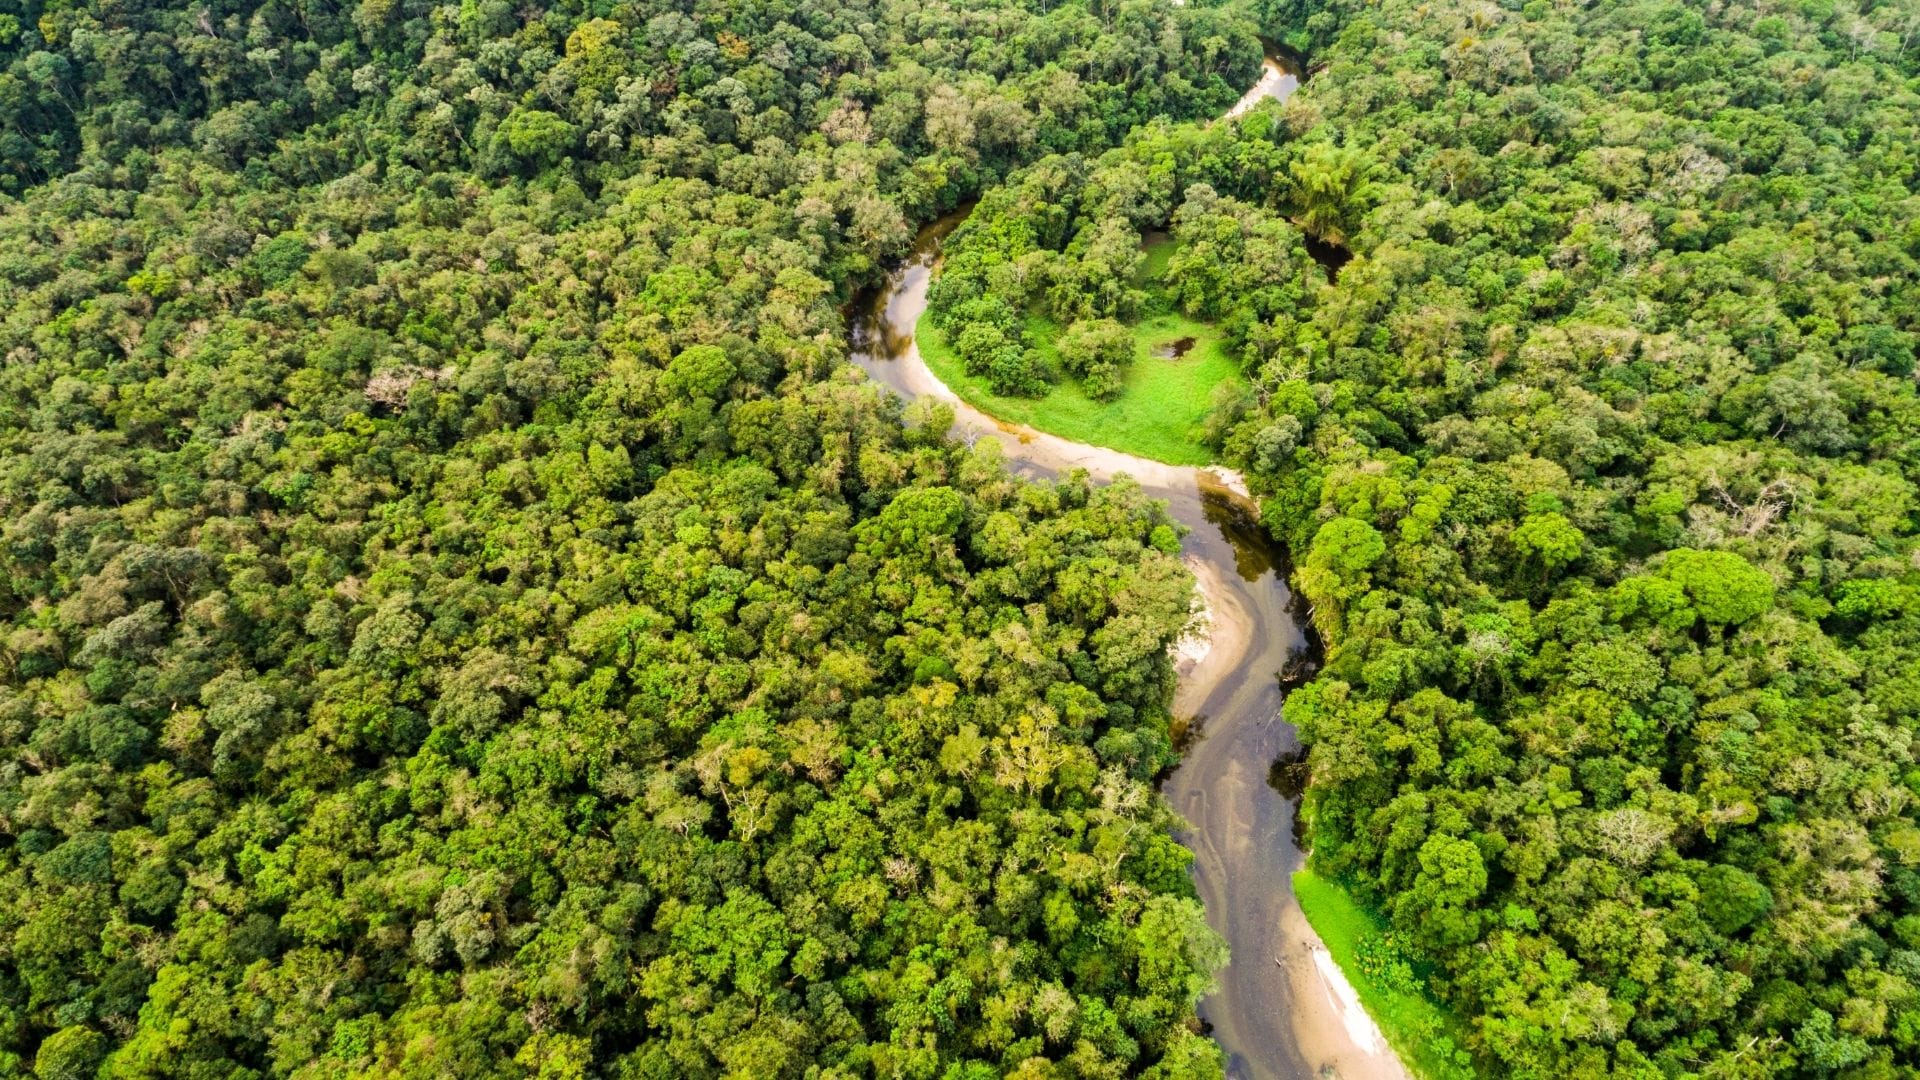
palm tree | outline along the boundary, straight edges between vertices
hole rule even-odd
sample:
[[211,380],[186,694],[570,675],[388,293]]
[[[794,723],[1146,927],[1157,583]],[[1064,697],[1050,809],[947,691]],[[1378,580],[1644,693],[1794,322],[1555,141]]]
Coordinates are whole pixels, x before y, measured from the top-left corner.
[[1305,231],[1326,242],[1345,247],[1351,228],[1365,211],[1372,192],[1370,177],[1374,167],[1373,162],[1354,148],[1318,143],[1309,147],[1304,156],[1288,166],[1292,179],[1291,197],[1296,210],[1296,221]]

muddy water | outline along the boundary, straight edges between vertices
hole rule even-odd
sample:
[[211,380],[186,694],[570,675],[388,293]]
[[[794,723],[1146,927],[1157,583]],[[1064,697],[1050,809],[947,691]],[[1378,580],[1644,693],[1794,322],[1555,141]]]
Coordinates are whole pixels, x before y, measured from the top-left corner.
[[1297,670],[1307,643],[1292,607],[1283,557],[1268,539],[1238,477],[1224,470],[1175,467],[995,420],[961,401],[926,367],[912,341],[914,325],[923,311],[941,240],[965,217],[965,208],[927,227],[912,254],[880,291],[862,299],[853,316],[854,359],[869,376],[906,398],[931,397],[953,406],[957,437],[998,440],[1015,472],[1046,478],[1080,467],[1102,482],[1127,473],[1190,528],[1182,548],[1209,610],[1210,631],[1203,641],[1182,643],[1175,708],[1188,733],[1182,764],[1165,782],[1163,794],[1188,824],[1179,839],[1194,853],[1193,875],[1210,922],[1231,946],[1232,960],[1199,1011],[1229,1056],[1229,1077],[1268,1080],[1337,1076],[1358,1080],[1402,1080],[1406,1075],[1306,922],[1291,892],[1290,877],[1304,859],[1292,833],[1293,803],[1268,781],[1275,761],[1299,748],[1294,730],[1280,718],[1283,671]]

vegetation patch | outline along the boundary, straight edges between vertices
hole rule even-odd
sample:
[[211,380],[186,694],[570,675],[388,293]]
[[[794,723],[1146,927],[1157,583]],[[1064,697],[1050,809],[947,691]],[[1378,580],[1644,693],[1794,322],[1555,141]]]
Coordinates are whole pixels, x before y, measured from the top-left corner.
[[1292,884],[1302,911],[1404,1064],[1427,1080],[1466,1080],[1476,1075],[1459,1020],[1428,993],[1424,967],[1407,954],[1385,919],[1364,906],[1343,887],[1306,869],[1294,873]]
[[1156,193],[1126,183],[1138,163],[1123,149],[1089,167],[1081,158],[1052,157],[989,195],[948,241],[946,258],[917,331],[923,357],[961,397],[999,419],[1022,422],[1052,433],[1177,464],[1206,463],[1222,448],[1224,427],[1245,415],[1250,392],[1244,371],[1251,327],[1295,306],[1326,281],[1296,228],[1271,210],[1220,195],[1204,182]]
[[[1042,398],[996,393],[989,377],[970,374],[944,334],[924,313],[916,328],[916,341],[929,368],[964,400],[992,416],[1075,440],[1177,465],[1205,465],[1214,456],[1204,440],[1209,400],[1220,386],[1244,386],[1245,381],[1216,328],[1177,314],[1155,315],[1127,329],[1136,360],[1125,368],[1117,394],[1107,401],[1093,399],[1080,381],[1066,380]],[[1057,362],[1057,323],[1034,316],[1026,324],[1035,350],[1048,362]],[[1151,353],[1181,339],[1194,342],[1185,355],[1169,360],[1151,358]]]

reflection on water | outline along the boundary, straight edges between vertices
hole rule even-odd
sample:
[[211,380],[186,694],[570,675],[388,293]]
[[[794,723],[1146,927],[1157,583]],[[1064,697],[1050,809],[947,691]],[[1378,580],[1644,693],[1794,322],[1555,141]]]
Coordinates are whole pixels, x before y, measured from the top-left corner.
[[1270,767],[1268,777],[1268,784],[1284,798],[1297,805],[1303,797],[1309,778],[1307,755],[1303,747],[1282,754],[1276,758]]
[[1197,714],[1190,716],[1175,715],[1170,722],[1169,731],[1171,744],[1176,753],[1183,755],[1205,735],[1206,716]]
[[[898,360],[912,343],[915,323],[924,304],[924,282],[936,264],[943,240],[971,214],[977,200],[969,200],[920,229],[909,252],[881,284],[860,291],[849,304],[849,337],[854,360],[864,366],[871,360]],[[907,287],[909,282],[918,283],[918,288]]]
[[1305,824],[1299,813],[1306,788],[1310,778],[1310,770],[1305,747],[1298,747],[1277,757],[1269,769],[1268,785],[1291,805],[1292,810],[1291,839],[1295,846],[1304,849],[1306,845]]
[[1236,573],[1243,581],[1254,582],[1281,566],[1278,548],[1258,520],[1256,508],[1247,500],[1217,484],[1203,484],[1201,490],[1201,505],[1206,522],[1216,528],[1232,549]]
[[1289,58],[1277,54],[1270,48],[1263,62],[1263,71],[1260,79],[1240,100],[1225,113],[1225,118],[1232,119],[1244,114],[1265,100],[1270,99],[1283,101],[1299,88],[1302,73],[1299,65]]

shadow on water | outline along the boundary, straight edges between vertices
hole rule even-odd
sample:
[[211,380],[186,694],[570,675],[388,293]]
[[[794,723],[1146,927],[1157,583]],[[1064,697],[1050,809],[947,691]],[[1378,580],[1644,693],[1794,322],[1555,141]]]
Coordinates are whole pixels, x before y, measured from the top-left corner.
[[[1291,579],[1291,563],[1284,548],[1258,520],[1256,507],[1247,500],[1223,489],[1202,488],[1201,507],[1206,521],[1216,528],[1232,549],[1236,573],[1244,581],[1252,584],[1271,572],[1281,583]],[[1287,590],[1286,611],[1301,637],[1288,651],[1287,661],[1277,674],[1281,685],[1288,688],[1303,683],[1320,669],[1324,648],[1303,598]]]
[[1263,576],[1279,569],[1285,563],[1280,549],[1257,519],[1255,510],[1247,501],[1223,489],[1202,488],[1201,505],[1206,522],[1214,526],[1232,549],[1236,573],[1244,582],[1256,582]]
[[1305,792],[1309,777],[1306,748],[1300,747],[1285,752],[1275,759],[1269,769],[1268,784],[1283,797],[1297,805]]
[[1336,280],[1340,272],[1353,258],[1353,252],[1347,248],[1303,233],[1305,246],[1310,256],[1327,271],[1329,281]]
[[[1183,755],[1205,735],[1206,718],[1204,714],[1196,714],[1191,716],[1174,716],[1169,725],[1170,741],[1175,752]],[[1164,776],[1158,779],[1163,782]]]
[[1196,338],[1189,335],[1155,347],[1151,352],[1155,358],[1168,360],[1177,359],[1186,355],[1196,345]]
[[1303,851],[1307,849],[1305,825],[1300,813],[1303,799],[1310,777],[1307,748],[1297,746],[1277,756],[1270,767],[1267,780],[1270,787],[1289,803],[1292,809],[1290,830],[1293,844]]

